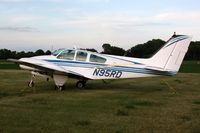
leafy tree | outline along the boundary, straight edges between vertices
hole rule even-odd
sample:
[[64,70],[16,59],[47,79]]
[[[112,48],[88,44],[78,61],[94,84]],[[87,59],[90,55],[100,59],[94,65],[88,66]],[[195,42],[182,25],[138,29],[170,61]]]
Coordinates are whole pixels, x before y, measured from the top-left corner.
[[51,55],[51,51],[49,50],[48,49],[45,53],[45,55]]
[[188,51],[185,58],[187,60],[200,60],[200,41],[195,41],[197,42],[191,42],[190,46],[189,47]]
[[26,55],[25,51],[20,51],[22,52],[17,52],[16,57],[16,58],[20,59],[19,58],[27,57],[27,53]]
[[11,50],[4,49],[0,49],[0,59],[5,59],[12,58],[12,54]]
[[152,40],[147,42],[143,44],[139,44],[126,51],[125,56],[133,57],[142,58],[148,58],[152,56],[155,52],[165,44],[165,41],[158,39],[154,39]]
[[116,55],[123,56],[125,54],[125,50],[122,48],[117,47],[113,46],[111,48],[111,54]]
[[36,51],[35,54],[36,56],[43,55],[45,54],[43,50],[41,49],[40,49]]
[[114,46],[110,46],[112,45],[105,43],[107,44],[103,44],[102,47],[104,50],[102,53],[107,54],[118,55],[123,56],[125,54],[125,50],[122,48],[121,48]]
[[107,43],[106,43],[102,45],[102,47],[104,51],[101,53],[107,54],[111,54],[111,45]]

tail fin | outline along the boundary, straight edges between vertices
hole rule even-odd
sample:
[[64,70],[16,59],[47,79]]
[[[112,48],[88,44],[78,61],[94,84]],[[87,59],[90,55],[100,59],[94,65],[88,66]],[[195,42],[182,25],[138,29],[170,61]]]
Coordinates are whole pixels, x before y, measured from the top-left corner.
[[184,35],[173,35],[167,42],[156,54],[149,59],[148,66],[149,67],[159,70],[165,71],[169,71],[178,72],[179,69],[186,53],[187,53],[189,45],[191,41],[191,37]]

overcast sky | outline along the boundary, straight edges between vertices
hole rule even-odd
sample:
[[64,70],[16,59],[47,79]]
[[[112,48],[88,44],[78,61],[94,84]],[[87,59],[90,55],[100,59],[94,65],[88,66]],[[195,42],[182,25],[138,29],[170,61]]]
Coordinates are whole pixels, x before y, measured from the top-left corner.
[[107,43],[127,49],[139,43],[143,43],[154,38],[158,38],[166,40],[173,34],[174,30],[179,34],[185,34],[193,36],[193,40],[200,40],[200,0],[0,0],[0,49],[5,48],[18,51],[25,50],[31,50],[33,51],[41,48],[45,50],[50,49],[53,45],[53,49],[62,48],[71,48],[75,45],[82,48],[94,48],[100,51],[103,43]]

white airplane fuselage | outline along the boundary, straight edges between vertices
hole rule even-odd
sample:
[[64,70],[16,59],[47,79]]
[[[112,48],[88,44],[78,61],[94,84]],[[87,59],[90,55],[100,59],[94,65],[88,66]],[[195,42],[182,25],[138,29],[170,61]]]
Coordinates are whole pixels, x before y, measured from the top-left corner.
[[76,78],[85,82],[88,80],[101,79],[112,79],[131,78],[148,77],[164,75],[167,76],[171,76],[175,75],[178,71],[180,67],[184,57],[188,49],[191,39],[191,37],[183,35],[178,35],[180,36],[175,36],[169,39],[165,45],[154,55],[150,58],[146,59],[126,57],[122,56],[118,56],[102,54],[92,52],[83,50],[71,49],[60,49],[51,55],[41,56],[37,56],[29,58],[22,58],[19,60],[13,62],[19,63],[21,68],[28,70],[33,72],[31,73],[35,75],[42,76],[41,75],[53,78],[57,86],[63,86],[67,79],[68,78]]
[[[145,59],[141,59],[125,57],[115,56],[111,55],[107,55],[89,52],[90,51],[83,51],[88,53],[86,61],[77,61],[76,59],[70,60],[63,59],[59,59],[55,56],[51,55],[47,56],[39,56],[28,58],[23,58],[19,60],[23,61],[27,61],[36,62],[36,59],[40,64],[41,65],[45,65],[48,63],[49,67],[55,65],[54,67],[58,66],[61,70],[61,71],[68,72],[69,70],[82,76],[89,79],[113,79],[128,78],[149,77],[163,75],[171,76],[177,72],[171,72],[167,73],[157,72],[154,70],[147,69],[146,65],[138,62],[141,62],[147,60]],[[90,54],[93,54],[106,59],[106,62],[104,63],[90,62],[89,60]],[[23,65],[20,65],[21,68],[26,70],[33,71],[40,71],[39,69]],[[77,52],[83,50],[74,50]]]

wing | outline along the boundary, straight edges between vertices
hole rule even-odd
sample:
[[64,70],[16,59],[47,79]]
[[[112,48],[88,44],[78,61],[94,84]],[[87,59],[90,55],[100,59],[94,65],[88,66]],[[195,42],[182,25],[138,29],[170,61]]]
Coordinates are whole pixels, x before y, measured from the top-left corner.
[[57,65],[46,61],[44,60],[40,60],[32,58],[23,58],[19,60],[13,59],[9,59],[7,60],[18,64],[23,65],[26,67],[28,67],[34,69],[33,71],[35,71],[45,73],[50,75],[51,77],[54,74],[65,75],[70,77],[79,78],[85,78],[89,79],[88,78],[81,74],[74,71],[68,70],[65,69],[60,66]]

